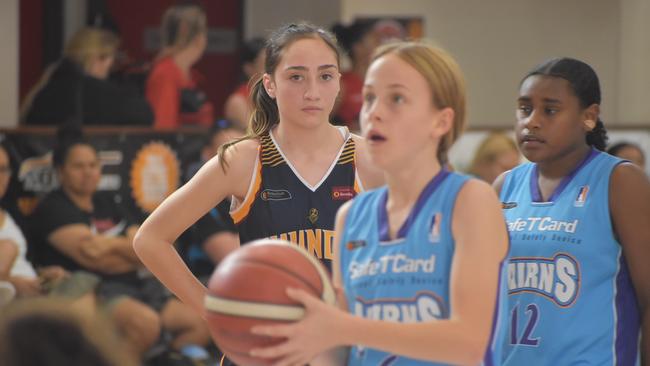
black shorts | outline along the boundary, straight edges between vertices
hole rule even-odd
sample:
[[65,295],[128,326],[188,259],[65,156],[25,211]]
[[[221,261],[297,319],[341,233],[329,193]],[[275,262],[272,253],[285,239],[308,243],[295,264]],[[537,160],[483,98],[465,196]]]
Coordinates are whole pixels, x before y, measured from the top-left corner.
[[154,277],[148,277],[130,281],[105,279],[98,285],[97,294],[100,302],[107,307],[112,307],[123,298],[131,298],[139,301],[149,306],[158,312],[160,312],[166,304],[172,297],[171,293]]

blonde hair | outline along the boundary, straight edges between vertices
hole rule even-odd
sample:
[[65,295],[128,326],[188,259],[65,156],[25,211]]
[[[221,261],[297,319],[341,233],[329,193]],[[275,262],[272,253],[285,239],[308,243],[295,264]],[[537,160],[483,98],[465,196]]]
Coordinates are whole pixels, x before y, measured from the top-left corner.
[[451,128],[439,143],[437,155],[441,163],[447,163],[447,151],[463,132],[466,124],[466,93],[464,77],[459,66],[450,54],[443,49],[417,42],[399,42],[385,45],[378,48],[373,55],[371,63],[380,58],[389,54],[394,54],[417,70],[426,80],[432,93],[433,104],[437,109],[451,108],[454,112],[454,120]]
[[188,46],[197,35],[207,32],[207,20],[205,12],[200,6],[191,4],[173,6],[167,9],[163,15],[161,27],[161,54],[158,58],[166,56],[178,50],[181,50]]
[[113,33],[109,31],[97,28],[83,28],[75,33],[66,45],[63,55],[80,66],[86,71],[88,70],[95,59],[103,59],[114,56],[117,51],[120,42],[118,37]]
[[[119,38],[113,33],[104,29],[87,27],[81,29],[75,33],[66,45],[62,55],[83,69],[84,73],[87,73],[94,60],[114,56],[119,46],[120,42]],[[48,66],[38,81],[30,90],[26,95],[20,108],[20,121],[23,122],[36,96],[49,81],[52,75],[59,65],[58,62]]]
[[475,153],[474,157],[468,170],[469,174],[478,175],[479,166],[488,163],[494,162],[498,156],[505,152],[509,152],[511,151],[518,152],[517,146],[514,140],[504,133],[502,132],[492,132],[482,141]]

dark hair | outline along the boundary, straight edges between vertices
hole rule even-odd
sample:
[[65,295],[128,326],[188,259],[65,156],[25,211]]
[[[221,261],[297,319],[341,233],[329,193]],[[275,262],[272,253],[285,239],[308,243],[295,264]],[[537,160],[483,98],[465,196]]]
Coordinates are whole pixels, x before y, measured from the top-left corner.
[[240,60],[242,64],[253,62],[257,57],[260,52],[264,49],[266,42],[263,38],[256,37],[251,39],[243,44],[241,48]]
[[124,345],[117,337],[111,324],[99,318],[83,313],[75,313],[66,301],[43,298],[44,299],[21,300],[4,308],[0,318],[0,364],[18,366],[56,366],[60,365],[75,366],[95,365],[100,366],[127,366],[134,365],[132,358],[124,352]]
[[202,143],[201,147],[206,147],[211,145],[214,138],[223,131],[233,129],[238,131],[238,127],[234,123],[227,119],[218,119],[211,125],[209,130],[207,134],[203,134],[201,139]]
[[358,19],[348,26],[338,23],[332,26],[332,30],[341,46],[349,56],[350,58],[354,59],[353,49],[354,45],[365,37],[368,33],[372,31],[375,23],[375,21],[366,19]]
[[57,130],[57,139],[52,158],[54,168],[62,167],[65,163],[71,149],[78,145],[86,145],[94,148],[84,137],[81,128],[75,125],[64,125]]
[[[322,39],[332,50],[336,57],[337,65],[340,65],[340,54],[336,39],[330,32],[309,23],[300,23],[283,25],[272,33],[268,39],[265,48],[266,58],[264,68],[265,74],[272,75],[280,62],[284,50],[296,41],[303,39]],[[279,122],[279,113],[276,100],[270,97],[264,88],[262,75],[252,85],[250,98],[253,106],[246,135],[241,138],[221,146],[218,153],[221,157],[220,162],[224,170],[227,165],[223,154],[227,148],[243,140],[254,139],[268,133],[274,125]]]
[[[528,77],[536,75],[556,77],[561,78],[569,82],[574,93],[578,99],[582,108],[587,108],[593,104],[601,104],[601,90],[598,76],[591,66],[581,61],[574,59],[573,58],[557,58],[549,60],[537,66],[532,70],[522,79],[522,84]],[[595,128],[586,134],[586,143],[594,147],[599,150],[604,151],[607,144],[607,132],[601,119],[597,119]]]
[[618,156],[618,153],[622,150],[626,148],[632,148],[637,149],[640,153],[641,151],[641,155],[644,155],[643,151],[639,145],[633,143],[627,142],[620,142],[616,144],[615,144],[608,148],[607,153],[614,156]]

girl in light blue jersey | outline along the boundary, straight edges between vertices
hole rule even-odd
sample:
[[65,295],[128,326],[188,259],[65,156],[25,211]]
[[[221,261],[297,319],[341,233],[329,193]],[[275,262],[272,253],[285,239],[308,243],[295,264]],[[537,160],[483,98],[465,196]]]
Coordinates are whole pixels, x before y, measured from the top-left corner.
[[253,350],[252,355],[279,359],[275,365],[316,365],[320,362],[340,365],[346,362],[326,358],[335,354],[334,349],[344,350],[348,365],[413,365],[494,363],[499,361],[500,323],[506,307],[498,294],[505,294],[505,276],[501,276],[508,245],[507,234],[496,195],[486,183],[448,171],[445,167],[447,151],[462,131],[465,121],[465,90],[461,72],[455,61],[443,50],[416,43],[399,43],[382,47],[376,52],[365,79],[361,124],[373,162],[384,171],[388,186],[361,195],[341,208],[337,216],[337,242],[333,269],[334,284],[343,290],[339,300],[341,309],[326,304],[304,292],[288,289],[287,294],[305,305],[307,315],[299,322],[288,325],[253,328],[254,333],[287,338],[286,342],[274,347]]
[[511,241],[508,275],[509,334],[504,343],[504,365],[635,365],[640,327],[642,356],[647,361],[650,356],[648,305],[650,295],[650,183],[642,171],[632,164],[601,152],[606,145],[606,131],[599,117],[601,97],[598,77],[589,65],[575,59],[563,58],[548,61],[533,69],[521,82],[518,100],[516,131],[520,150],[531,163],[521,165],[497,178],[495,185],[500,194]]

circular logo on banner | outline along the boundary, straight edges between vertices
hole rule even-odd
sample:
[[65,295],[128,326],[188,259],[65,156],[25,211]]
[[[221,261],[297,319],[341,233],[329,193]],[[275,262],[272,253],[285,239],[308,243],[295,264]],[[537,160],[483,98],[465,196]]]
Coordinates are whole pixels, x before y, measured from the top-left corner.
[[143,146],[137,153],[132,163],[130,179],[131,189],[133,197],[137,205],[145,212],[150,213],[169,195],[177,188],[180,176],[180,164],[174,151],[166,144],[162,142],[151,142]]

